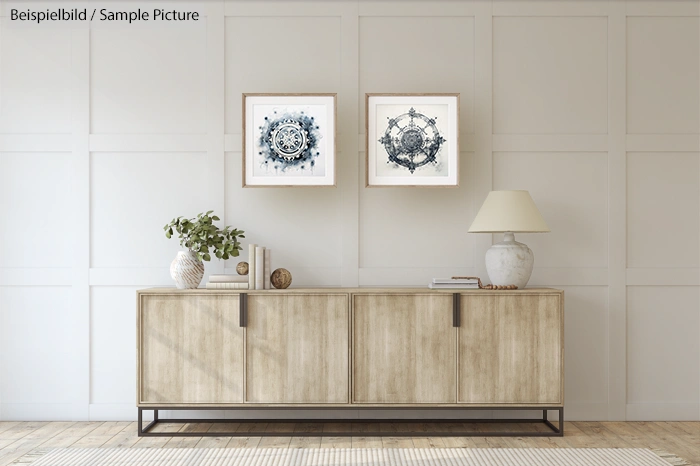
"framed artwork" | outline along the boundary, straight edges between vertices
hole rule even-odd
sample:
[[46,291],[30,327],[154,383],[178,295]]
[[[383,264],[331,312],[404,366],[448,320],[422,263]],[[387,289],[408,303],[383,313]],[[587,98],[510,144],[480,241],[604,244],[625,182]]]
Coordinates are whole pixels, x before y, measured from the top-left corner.
[[411,186],[458,186],[459,160],[459,94],[366,94],[365,108],[366,114],[366,187]]
[[336,152],[336,94],[243,94],[243,187],[264,187],[335,186]]

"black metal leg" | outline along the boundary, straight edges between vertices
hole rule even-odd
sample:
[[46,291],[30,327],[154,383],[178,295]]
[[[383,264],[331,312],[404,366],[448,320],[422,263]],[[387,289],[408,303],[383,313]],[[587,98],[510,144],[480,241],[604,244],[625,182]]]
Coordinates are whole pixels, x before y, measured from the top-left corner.
[[[550,430],[546,432],[535,431],[521,432],[513,431],[501,432],[450,431],[428,432],[397,432],[377,433],[376,435],[404,436],[409,437],[419,435],[459,437],[479,436],[494,437],[540,437],[557,436],[564,437],[564,407],[551,407],[542,409],[542,419],[462,419],[463,423],[544,423]],[[160,420],[158,411],[164,407],[144,408],[153,411],[153,421],[143,427],[143,408],[138,407],[138,436],[163,437],[183,437],[192,436],[201,437],[208,436],[212,437],[233,436],[259,437],[272,436],[299,436],[298,432],[277,432],[271,431],[257,432],[153,432],[153,427],[160,423],[230,423],[233,419],[174,419]],[[415,423],[453,423],[456,419],[373,419],[355,418],[341,420],[342,423],[368,422]],[[313,422],[339,422],[338,420],[320,419],[265,419],[267,423]],[[548,410],[554,410],[558,412],[558,427],[548,420]],[[358,434],[351,429],[343,432],[333,432],[332,436],[349,437]],[[239,423],[249,423],[260,422],[260,419],[235,419]],[[537,409],[536,407],[522,407],[520,408],[492,408],[496,409],[518,409],[522,410]],[[170,407],[166,409],[194,409],[192,408],[174,408]],[[217,409],[215,408],[199,408],[203,409]]]
[[563,407],[555,408],[558,412],[558,427],[554,426],[548,419],[547,410],[543,410],[543,423],[549,427],[553,432],[555,436],[559,436],[563,437]]
[[143,417],[142,413],[144,408],[138,408],[138,437],[149,436],[155,435],[149,431],[159,422],[158,413],[158,409],[154,409],[154,419],[147,426],[143,427]]

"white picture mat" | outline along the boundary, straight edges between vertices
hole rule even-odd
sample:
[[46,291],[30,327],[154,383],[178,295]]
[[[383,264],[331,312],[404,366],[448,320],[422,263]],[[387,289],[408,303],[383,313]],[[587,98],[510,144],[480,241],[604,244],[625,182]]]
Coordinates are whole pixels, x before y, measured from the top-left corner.
[[[283,95],[265,96],[248,95],[245,99],[245,151],[242,155],[245,161],[245,185],[252,186],[287,186],[326,185],[331,186],[335,184],[335,97],[331,95],[327,96],[287,96]],[[323,136],[319,142],[319,149],[320,155],[315,159],[321,167],[322,174],[312,175],[304,175],[293,172],[289,174],[273,174],[267,173],[259,167],[256,158],[259,148],[257,141],[260,135],[259,127],[262,123],[267,110],[278,109],[283,110],[290,107],[305,108],[318,112],[313,115],[320,125],[326,125],[319,130]]]
[[[454,186],[458,184],[458,123],[458,96],[372,96],[368,97],[367,134],[368,141],[367,148],[367,161],[368,185],[382,186],[395,186],[418,185],[433,186],[437,185]],[[412,175],[406,170],[406,174],[395,176],[388,176],[377,173],[378,151],[381,145],[377,141],[384,132],[378,130],[378,118],[377,107],[382,105],[411,106],[417,107],[422,106],[446,105],[447,124],[442,123],[440,128],[447,128],[444,135],[446,142],[445,160],[447,164],[447,176],[437,176],[433,174],[428,176]]]

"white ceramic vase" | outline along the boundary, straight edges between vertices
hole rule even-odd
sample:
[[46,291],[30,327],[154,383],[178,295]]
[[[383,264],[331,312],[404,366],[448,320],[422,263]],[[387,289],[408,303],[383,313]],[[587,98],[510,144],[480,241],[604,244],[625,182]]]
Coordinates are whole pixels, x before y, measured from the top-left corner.
[[507,231],[504,235],[504,241],[495,244],[486,252],[485,261],[487,272],[492,284],[505,286],[508,285],[515,285],[520,289],[524,288],[530,278],[534,264],[534,255],[528,246],[522,243],[515,241],[514,234]]
[[170,271],[171,276],[175,282],[178,289],[193,289],[198,287],[202,280],[204,273],[204,265],[202,261],[198,259],[196,254],[191,251],[180,251],[171,264]]

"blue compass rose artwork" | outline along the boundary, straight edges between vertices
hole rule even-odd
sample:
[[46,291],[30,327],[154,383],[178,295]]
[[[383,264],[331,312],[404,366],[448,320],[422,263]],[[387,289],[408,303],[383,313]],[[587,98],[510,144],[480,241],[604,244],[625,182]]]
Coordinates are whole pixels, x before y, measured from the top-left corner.
[[335,174],[336,94],[269,94],[243,94],[243,186],[275,186],[279,187],[298,186],[335,186]]
[[459,94],[378,94],[368,93],[365,97],[366,108],[365,131],[366,186],[388,187],[393,186],[458,186],[459,164]]
[[284,171],[291,168],[313,171],[315,164],[315,160],[320,154],[318,144],[321,138],[320,128],[313,116],[306,115],[303,111],[279,113],[275,111],[270,115],[264,117],[264,123],[259,129],[259,137],[258,144],[260,148],[259,153],[263,158],[263,163],[275,170]]
[[445,139],[440,133],[436,124],[436,117],[429,117],[411,107],[408,112],[394,117],[387,117],[388,122],[384,134],[379,140],[383,145],[388,157],[387,164],[393,164],[405,168],[412,174],[419,168],[428,164],[437,164],[437,156],[441,147],[445,143]]

